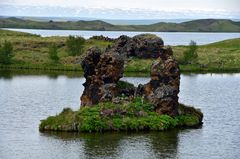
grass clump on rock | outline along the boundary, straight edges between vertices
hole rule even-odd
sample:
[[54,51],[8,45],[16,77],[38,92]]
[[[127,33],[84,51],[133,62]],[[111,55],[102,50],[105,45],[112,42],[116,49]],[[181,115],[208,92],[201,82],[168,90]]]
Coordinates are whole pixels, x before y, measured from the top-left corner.
[[134,88],[134,85],[131,83],[124,81],[119,80],[117,83],[117,88],[121,89],[125,89]]
[[40,131],[63,131],[86,132],[92,132],[115,131],[133,131],[148,130],[161,131],[177,127],[191,127],[201,125],[203,116],[201,112],[191,107],[188,107],[181,104],[179,106],[179,113],[180,115],[173,117],[166,115],[161,115],[154,111],[154,106],[146,102],[138,97],[131,101],[125,101],[119,104],[115,104],[111,102],[107,103],[100,103],[96,105],[92,106],[86,106],[77,111],[73,111],[69,108],[65,108],[61,113],[55,116],[51,116],[46,119],[41,121],[41,123],[39,127]]

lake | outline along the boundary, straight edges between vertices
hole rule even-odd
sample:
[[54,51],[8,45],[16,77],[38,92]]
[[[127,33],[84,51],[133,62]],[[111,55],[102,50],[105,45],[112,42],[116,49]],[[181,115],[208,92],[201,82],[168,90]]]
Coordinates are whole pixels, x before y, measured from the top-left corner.
[[[181,103],[194,106],[201,109],[204,114],[204,123],[202,127],[195,129],[183,129],[179,130],[175,129],[169,131],[163,132],[125,133],[94,133],[90,134],[72,133],[39,133],[38,128],[40,121],[50,115],[55,115],[60,112],[65,107],[70,107],[77,111],[80,104],[79,98],[83,90],[82,83],[86,80],[75,72],[79,76],[69,76],[53,74],[45,75],[37,74],[27,75],[1,71],[0,78],[0,159],[24,159],[28,158],[41,159],[53,159],[58,158],[65,159],[96,158],[127,158],[131,159],[160,158],[180,158],[185,159],[200,158],[239,158],[240,136],[239,134],[240,130],[240,74],[197,74],[181,75],[181,82],[179,99]],[[149,77],[124,77],[123,80],[135,83],[135,85],[148,82]]]
[[120,36],[121,35],[126,35],[132,37],[139,34],[146,33],[152,33],[157,35],[161,37],[164,41],[165,45],[188,45],[191,40],[194,40],[199,45],[207,44],[211,43],[228,39],[236,38],[240,38],[240,33],[209,33],[189,32],[139,32],[119,31],[92,31],[72,30],[51,30],[31,29],[7,29],[9,30],[25,32],[40,35],[44,37],[53,36],[63,36],[76,35],[81,36],[85,38],[89,38],[96,35],[102,35],[107,36],[111,38],[116,38]]

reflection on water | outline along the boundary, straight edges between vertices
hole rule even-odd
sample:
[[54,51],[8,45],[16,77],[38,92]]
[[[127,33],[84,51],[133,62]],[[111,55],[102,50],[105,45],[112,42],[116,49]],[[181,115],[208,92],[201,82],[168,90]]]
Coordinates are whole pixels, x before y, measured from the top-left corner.
[[[62,142],[68,141],[69,142],[75,142],[71,144],[73,144],[77,147],[81,149],[82,154],[79,154],[80,157],[95,158],[159,158],[161,155],[161,158],[174,158],[177,156],[178,140],[178,134],[179,130],[174,130],[163,132],[127,133],[114,132],[100,133],[90,133],[92,134],[84,133],[78,133],[50,132],[42,133],[41,135],[52,140],[53,138]],[[84,145],[81,147],[78,145]]]
[[82,77],[83,75],[83,73],[79,71],[59,71],[43,70],[29,70],[25,69],[21,70],[1,70],[0,68],[0,78],[9,79],[11,79],[16,76],[39,76],[41,75],[46,76],[53,79],[57,79],[58,77],[63,75],[69,77],[67,78],[76,77]]
[[[204,114],[204,124],[202,128],[195,129],[175,130],[163,132],[127,133],[80,134],[74,133],[39,133],[38,128],[40,120],[52,115],[56,115],[65,107],[70,107],[74,110],[79,109],[80,102],[79,98],[83,90],[82,84],[86,80],[77,72],[67,72],[66,75],[61,75],[56,72],[50,72],[46,75],[40,72],[8,72],[0,71],[0,159],[14,159],[18,158],[23,159],[30,158],[45,159],[66,158],[76,159],[85,158],[129,158],[133,159],[154,158],[239,158],[239,154],[240,140],[239,136],[240,110],[240,74],[197,74],[181,75],[181,82],[179,98],[180,102],[200,108]],[[125,77],[122,79],[131,82],[136,85],[145,83],[149,81],[149,77]]]

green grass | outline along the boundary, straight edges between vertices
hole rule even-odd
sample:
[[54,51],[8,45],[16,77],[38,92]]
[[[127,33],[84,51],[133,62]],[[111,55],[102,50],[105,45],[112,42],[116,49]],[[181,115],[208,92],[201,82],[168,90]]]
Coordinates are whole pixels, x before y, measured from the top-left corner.
[[[240,70],[240,38],[236,39],[231,39],[206,45],[200,46],[199,47],[197,51],[198,55],[198,64],[192,65],[181,66],[182,70],[187,71],[192,70],[199,71],[220,72],[231,71],[235,71],[239,72]],[[176,46],[178,47],[173,47],[174,54],[176,58],[180,61],[183,57],[183,52],[188,48],[185,46]]]
[[[197,51],[198,57],[197,62],[196,64],[180,65],[181,72],[239,72],[240,70],[240,38],[236,39],[231,39],[214,43],[206,45],[199,46]],[[135,72],[139,71],[140,72],[149,72],[152,62],[155,59],[141,59],[133,58],[133,60],[132,60],[126,64],[126,71]],[[172,46],[174,56],[180,63],[184,58],[183,54],[188,48],[188,46]]]
[[41,121],[41,123],[39,127],[40,131],[66,131],[89,132],[118,131],[143,131],[149,130],[160,131],[167,130],[172,128],[181,127],[192,127],[200,125],[202,121],[203,116],[200,110],[197,110],[191,107],[188,107],[183,105],[179,105],[180,115],[175,117],[171,117],[167,115],[160,115],[154,111],[154,107],[152,105],[141,100],[141,98],[136,98],[130,102],[124,102],[120,104],[106,103],[101,103],[97,105],[83,107],[77,111],[73,111],[69,108],[65,108],[61,113],[55,116],[51,116],[46,119]]
[[[30,34],[11,31],[4,30],[0,30],[0,43],[2,43],[6,40],[12,42],[14,49],[14,56],[12,60],[12,64],[6,66],[0,65],[1,68],[20,69],[42,69],[65,70],[82,70],[80,64],[81,61],[87,49],[94,46],[98,47],[103,50],[111,43],[103,41],[95,40],[87,40],[84,49],[84,54],[80,56],[68,56],[68,50],[66,44],[67,37],[42,37],[35,35]],[[49,45],[53,44],[53,43],[57,45],[58,49],[58,55],[60,59],[58,64],[54,64],[51,59],[49,59],[48,51]]]
[[[0,68],[5,69],[27,69],[50,70],[57,70],[61,71],[65,70],[72,71],[82,71],[80,64],[85,55],[88,48],[96,46],[103,50],[109,45],[113,43],[99,40],[87,40],[84,49],[84,53],[79,56],[69,56],[66,44],[67,37],[41,37],[37,35],[12,31],[2,30],[0,28],[0,43],[2,43],[6,40],[12,42],[14,49],[14,56],[11,65],[0,65]],[[199,46],[197,51],[198,55],[198,63],[196,64],[180,65],[181,71],[184,72],[240,72],[240,38],[237,39],[232,39],[210,44],[201,46]],[[148,73],[150,69],[151,64],[154,59],[146,59],[130,58],[129,62],[125,63],[125,72],[139,72]],[[58,48],[59,63],[54,64],[48,55],[49,45],[53,43],[56,44]],[[189,46],[172,46],[175,57],[179,62],[183,60],[183,52],[187,50]]]

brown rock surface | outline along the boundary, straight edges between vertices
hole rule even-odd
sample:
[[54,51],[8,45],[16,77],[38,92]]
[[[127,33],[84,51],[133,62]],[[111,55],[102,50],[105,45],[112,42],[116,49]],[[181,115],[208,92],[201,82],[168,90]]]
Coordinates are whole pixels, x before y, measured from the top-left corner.
[[117,52],[125,57],[129,57],[132,56],[140,58],[156,58],[160,56],[159,54],[159,50],[163,47],[164,43],[162,39],[153,34],[139,34],[141,35],[137,35],[132,38],[129,37],[124,35],[119,37],[116,41],[113,46],[108,49],[111,50],[115,52]]
[[89,49],[87,55],[82,62],[82,67],[84,71],[84,77],[86,78],[86,82],[83,84],[85,88],[83,93],[81,97],[81,105],[84,106],[88,105],[88,106],[96,104],[100,102],[110,101],[116,96],[118,92],[117,91],[116,84],[123,74],[123,66],[124,62],[120,55],[117,53],[110,52],[102,53],[99,49],[93,48]]
[[108,36],[99,35],[101,36],[93,36],[88,39],[93,40],[100,40],[104,41],[113,42],[115,41],[115,39],[107,37]]
[[162,48],[161,51],[160,57],[154,62],[153,63],[151,67],[150,74],[151,79],[150,82],[142,86],[138,86],[137,92],[138,94],[143,96],[155,106],[155,110],[160,114],[167,114],[173,116],[177,115],[178,113],[178,108],[177,110],[178,102],[178,97],[180,81],[180,72],[179,67],[176,61],[173,57],[172,54],[172,50],[169,48]]
[[[87,55],[82,62],[82,66],[86,80],[84,84],[85,89],[81,98],[81,104],[82,106],[98,104],[99,102],[112,101],[119,95],[123,94],[129,96],[142,96],[155,106],[155,111],[161,114],[167,114],[173,116],[178,115],[178,97],[180,81],[180,72],[178,64],[173,56],[171,48],[163,46],[163,42],[162,39],[150,34],[146,34],[140,35],[131,38],[124,36],[119,37],[115,44],[103,53],[98,49],[94,48],[89,50]],[[123,57],[136,56],[144,58],[149,58],[158,57],[152,64],[150,72],[150,82],[144,85],[139,85],[138,88],[127,86],[130,88],[119,88],[128,84],[121,82],[120,86],[118,80],[123,76],[123,68],[124,62]]]

